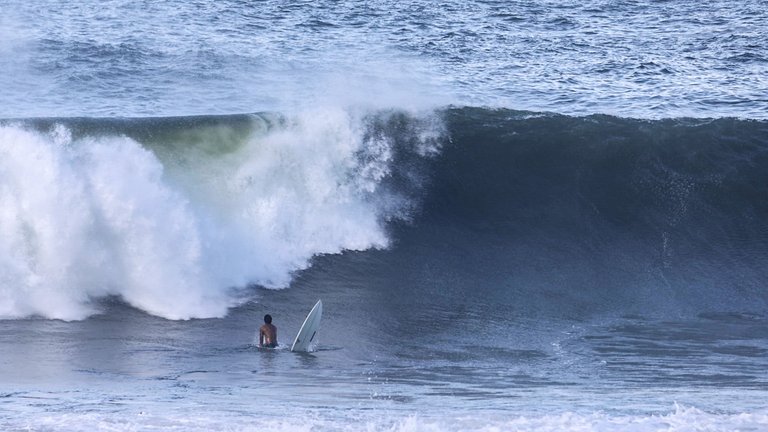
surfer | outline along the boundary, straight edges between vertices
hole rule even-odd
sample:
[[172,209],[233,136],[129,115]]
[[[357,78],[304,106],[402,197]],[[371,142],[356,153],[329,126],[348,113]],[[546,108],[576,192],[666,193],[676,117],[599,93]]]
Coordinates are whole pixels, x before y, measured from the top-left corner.
[[272,323],[272,319],[271,315],[267,314],[264,317],[264,324],[260,327],[259,342],[259,347],[273,348],[277,347],[277,328]]

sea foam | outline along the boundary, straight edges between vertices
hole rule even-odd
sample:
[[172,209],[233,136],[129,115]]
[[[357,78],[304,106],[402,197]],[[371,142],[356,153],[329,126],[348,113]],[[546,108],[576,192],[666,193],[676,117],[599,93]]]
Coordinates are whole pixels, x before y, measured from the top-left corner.
[[322,430],[345,431],[385,431],[396,432],[429,431],[439,432],[462,431],[491,432],[499,431],[540,432],[636,432],[670,431],[674,432],[735,430],[744,431],[764,430],[768,425],[768,413],[763,411],[726,414],[709,413],[692,407],[676,406],[673,412],[656,415],[612,415],[601,413],[586,413],[564,412],[547,415],[533,414],[528,415],[502,414],[463,416],[445,416],[441,418],[405,413],[380,413],[374,416],[355,413],[350,413],[347,418],[333,418],[314,412],[293,415],[291,419],[266,416],[261,418],[234,414],[219,417],[215,415],[198,415],[184,416],[143,411],[129,415],[108,415],[92,413],[49,414],[37,417],[24,425],[35,430],[48,430],[88,431],[95,430],[124,431],[140,430],[174,431],[180,428],[189,431],[203,431],[229,429],[248,431],[303,431]]
[[[381,186],[391,172],[395,142],[385,134],[370,133],[365,115],[341,109],[324,109],[281,119],[265,128],[258,121],[245,139],[229,147],[183,134],[173,142],[146,144],[120,133],[76,134],[62,124],[41,132],[18,123],[0,128],[0,317],[10,318],[34,315],[68,320],[81,319],[96,312],[91,300],[115,295],[149,313],[172,319],[221,316],[242,298],[242,287],[253,284],[271,288],[287,287],[294,272],[306,267],[313,255],[386,247],[389,241],[382,222],[406,217],[411,206],[407,198]],[[421,130],[422,154],[435,135]]]

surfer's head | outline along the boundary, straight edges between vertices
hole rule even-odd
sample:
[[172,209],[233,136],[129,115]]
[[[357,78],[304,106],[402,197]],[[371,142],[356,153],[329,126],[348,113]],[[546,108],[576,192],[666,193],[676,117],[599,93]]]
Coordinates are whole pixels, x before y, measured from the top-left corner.
[[264,322],[267,324],[271,324],[272,320],[272,319],[271,315],[267,314],[264,317]]

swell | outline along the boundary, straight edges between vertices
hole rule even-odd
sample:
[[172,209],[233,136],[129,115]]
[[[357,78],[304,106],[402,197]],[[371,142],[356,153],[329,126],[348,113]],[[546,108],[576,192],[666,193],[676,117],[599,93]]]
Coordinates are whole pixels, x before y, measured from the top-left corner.
[[704,120],[683,119],[656,121],[632,120],[604,116],[574,117],[465,109],[447,112],[451,143],[445,145],[435,168],[434,187],[424,205],[427,219],[440,219],[446,215],[471,225],[479,222],[506,229],[544,227],[548,230],[572,232],[589,228],[589,220],[631,235],[646,237],[665,232],[688,235],[690,241],[696,241],[693,231],[761,247],[765,239],[764,220],[768,213],[768,203],[763,198],[768,188],[768,122],[730,119]]
[[[443,145],[439,156],[428,163],[429,183],[421,201],[421,212],[410,224],[393,226],[394,247],[388,252],[370,252],[354,261],[367,263],[364,279],[377,280],[375,290],[395,291],[407,300],[393,309],[401,311],[412,301],[417,304],[445,304],[447,308],[476,308],[479,314],[580,317],[604,314],[679,315],[710,311],[767,312],[768,302],[768,122],[732,119],[672,119],[652,121],[600,116],[577,117],[475,108],[454,108],[442,112],[450,140]],[[350,280],[347,272],[339,280]]]

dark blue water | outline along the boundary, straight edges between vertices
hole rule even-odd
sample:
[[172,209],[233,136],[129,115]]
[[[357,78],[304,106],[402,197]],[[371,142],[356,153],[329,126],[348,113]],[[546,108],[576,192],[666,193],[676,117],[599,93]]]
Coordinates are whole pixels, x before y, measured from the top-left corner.
[[[4,430],[675,430],[761,430],[768,427],[768,273],[768,137],[764,2],[632,2],[308,3],[188,2],[79,4],[0,2],[0,302],[0,424]],[[326,306],[317,346],[307,355],[287,350],[306,313],[319,297]],[[274,315],[281,349],[263,352],[254,345],[263,314]]]

